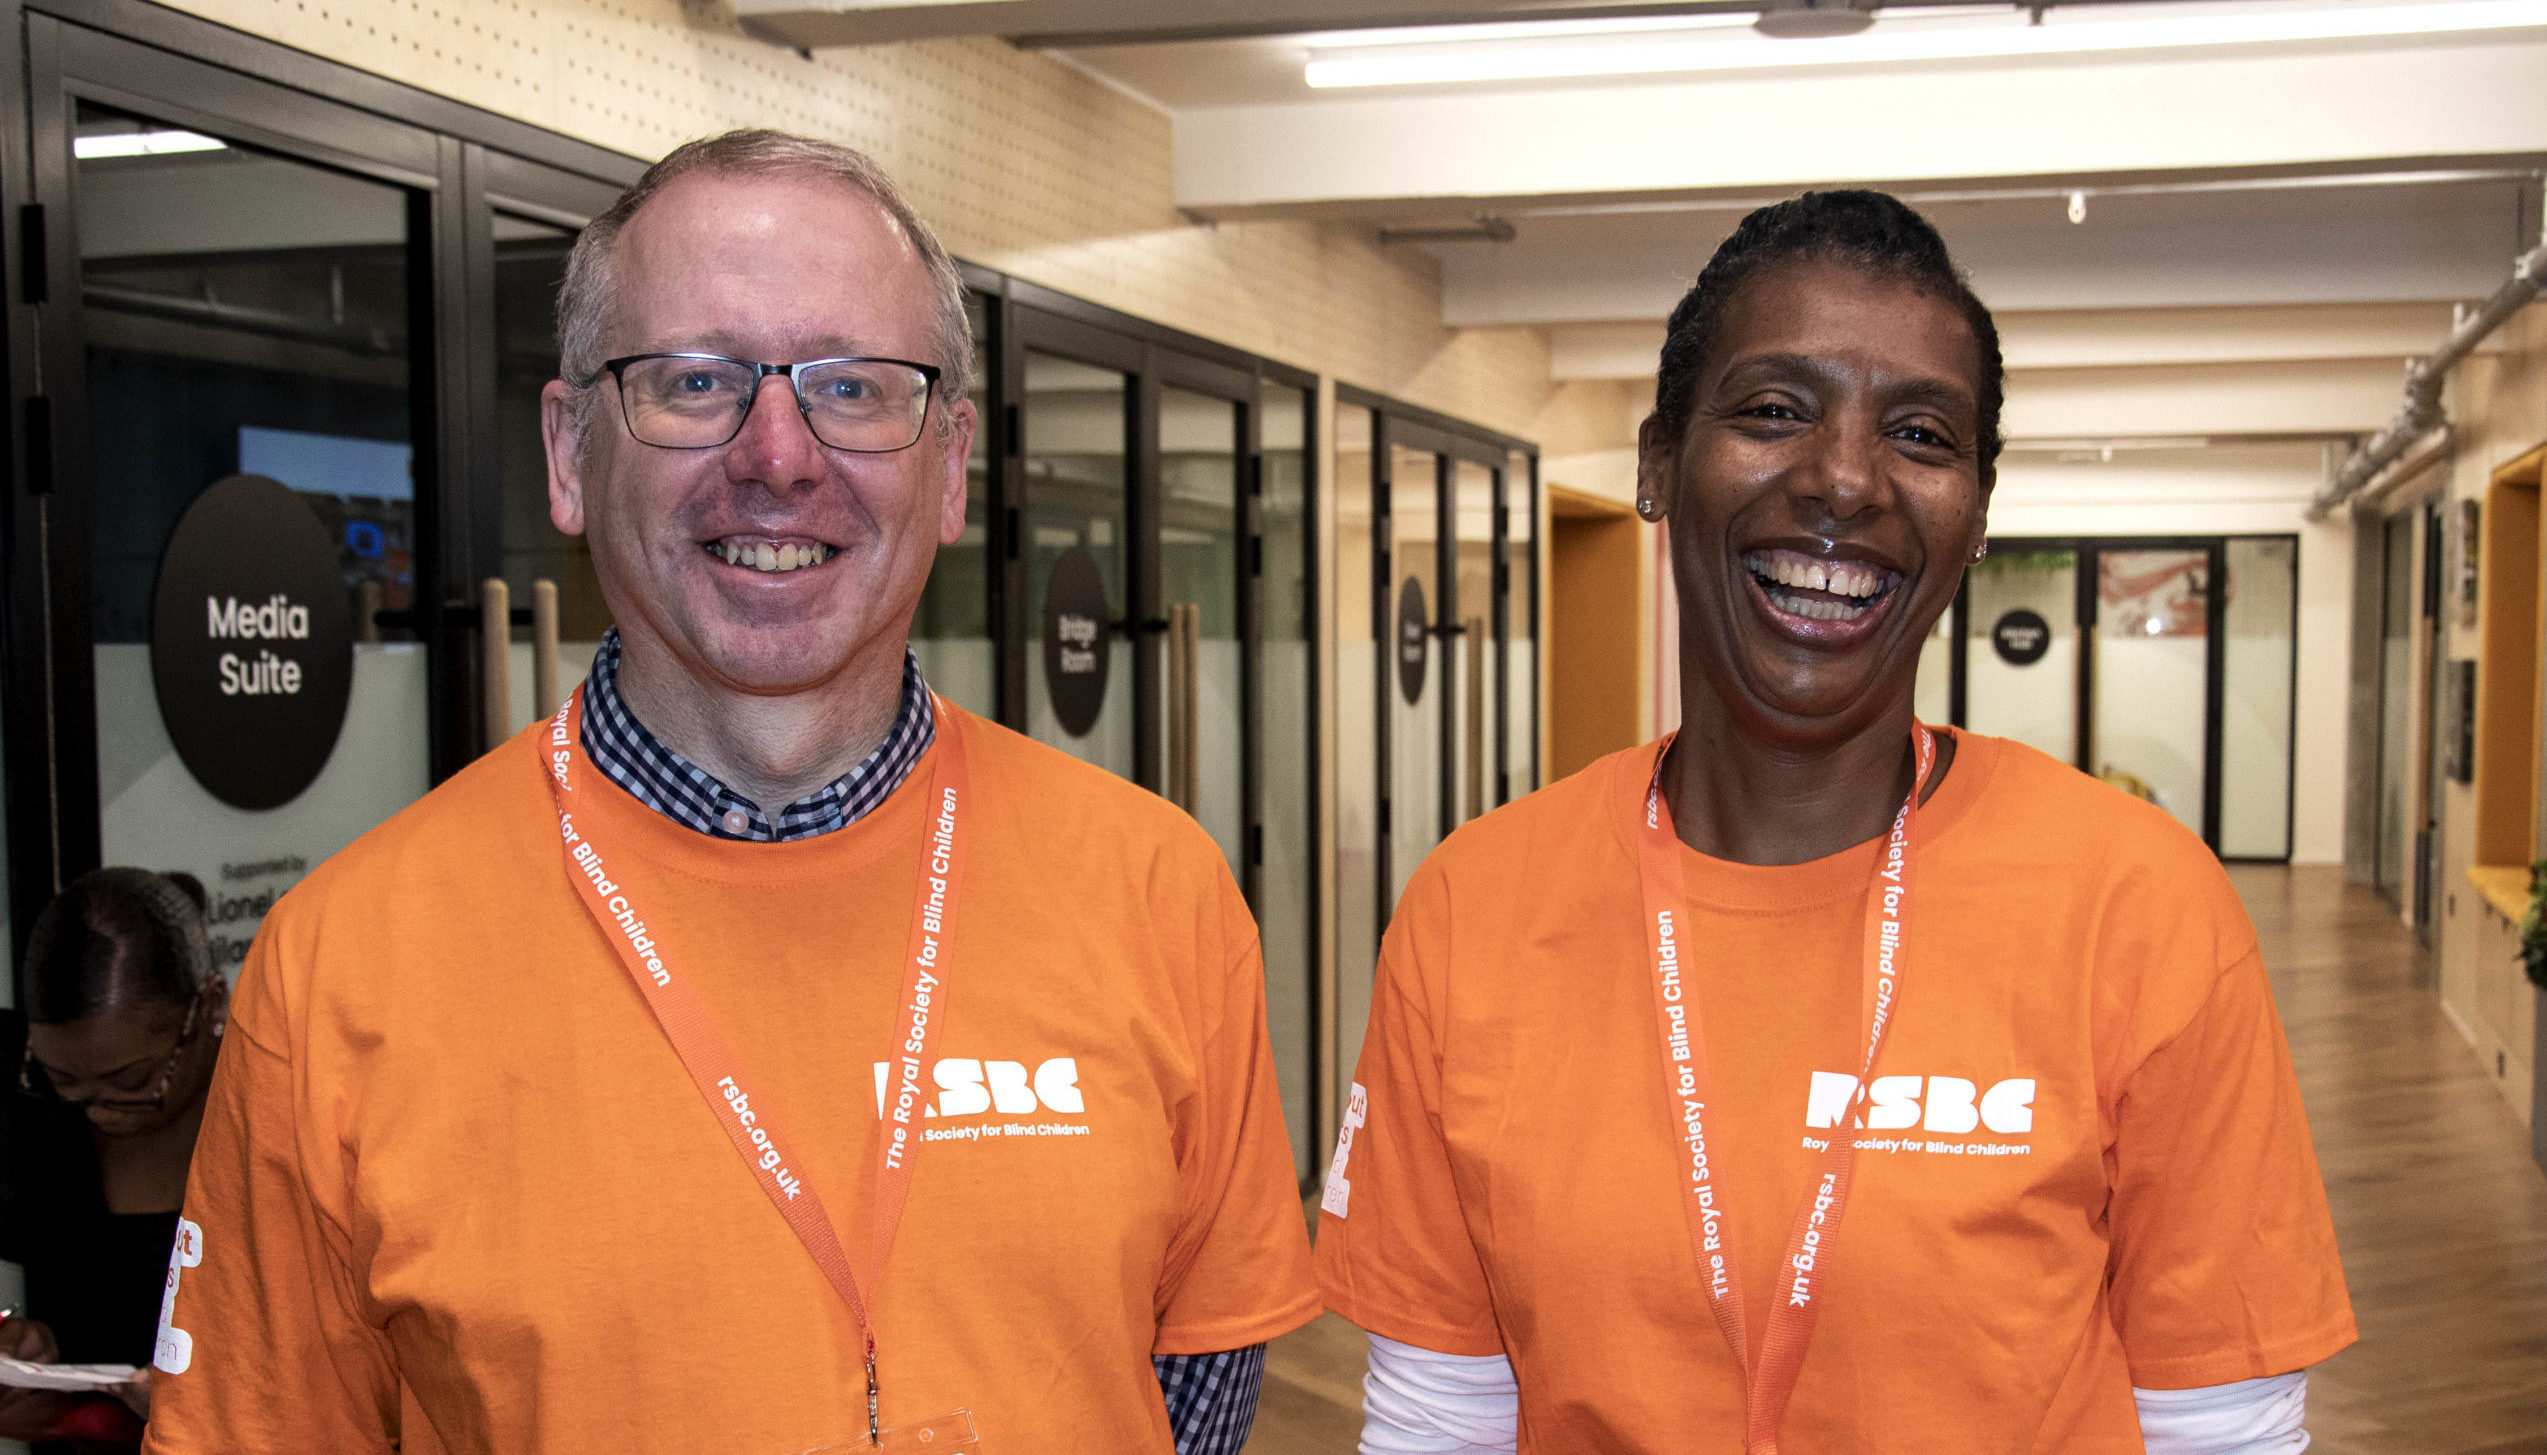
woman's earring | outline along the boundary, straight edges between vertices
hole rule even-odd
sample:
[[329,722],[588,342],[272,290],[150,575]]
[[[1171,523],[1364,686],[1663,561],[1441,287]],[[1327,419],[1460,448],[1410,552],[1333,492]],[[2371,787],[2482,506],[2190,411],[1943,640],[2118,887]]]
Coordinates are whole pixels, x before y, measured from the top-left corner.
[[1650,496],[1639,495],[1635,507],[1638,515],[1649,522],[1660,520],[1659,504]]
[[1974,565],[1979,563],[1988,555],[1988,546],[1985,541],[1972,555],[1971,560]]

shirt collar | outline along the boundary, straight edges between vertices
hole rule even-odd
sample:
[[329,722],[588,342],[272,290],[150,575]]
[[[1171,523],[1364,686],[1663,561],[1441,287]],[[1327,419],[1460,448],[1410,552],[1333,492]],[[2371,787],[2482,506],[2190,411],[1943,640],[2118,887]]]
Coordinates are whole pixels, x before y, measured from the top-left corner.
[[906,648],[898,709],[881,745],[846,774],[782,809],[773,821],[762,809],[656,738],[634,715],[615,684],[622,646],[615,627],[605,633],[585,681],[581,744],[596,768],[640,802],[695,831],[720,838],[757,842],[784,842],[813,837],[848,826],[869,814],[898,788],[934,741],[934,712],[916,654]]

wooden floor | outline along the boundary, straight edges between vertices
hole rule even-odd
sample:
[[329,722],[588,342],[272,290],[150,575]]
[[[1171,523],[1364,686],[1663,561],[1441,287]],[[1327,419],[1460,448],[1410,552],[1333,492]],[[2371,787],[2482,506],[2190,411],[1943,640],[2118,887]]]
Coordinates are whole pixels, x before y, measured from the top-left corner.
[[[2369,890],[2342,885],[2338,870],[2241,867],[2232,871],[2261,936],[2290,1038],[2330,1198],[2363,1340],[2311,1373],[2310,1418],[2314,1455],[2547,1455],[2547,1180],[2529,1157],[2527,1134],[2440,1010],[2411,936]],[[1249,1455],[1334,1455],[1355,1450],[1362,1358],[1360,1333],[1331,1316],[1273,1345]]]

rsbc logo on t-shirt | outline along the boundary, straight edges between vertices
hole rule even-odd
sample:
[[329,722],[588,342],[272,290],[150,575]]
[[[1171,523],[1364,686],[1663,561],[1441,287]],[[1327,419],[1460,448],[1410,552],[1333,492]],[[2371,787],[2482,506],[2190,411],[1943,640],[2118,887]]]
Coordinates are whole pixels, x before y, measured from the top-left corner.
[[[1861,1133],[1919,1131],[1931,1137],[1856,1137],[1859,1150],[1980,1155],[2024,1155],[2031,1151],[2030,1143],[1990,1140],[2031,1135],[2037,1082],[2032,1078],[2005,1078],[1984,1087],[1970,1079],[1947,1076],[1888,1075],[1876,1077],[1861,1093],[1859,1079],[1846,1073],[1813,1072],[1805,1109],[1808,1132],[1848,1129]],[[1824,1143],[1807,1134],[1806,1145],[1816,1150]]]
[[[993,1124],[923,1130],[923,1142],[972,1141],[1005,1136],[1073,1136],[1089,1134],[1086,1123],[1043,1120],[1024,1122],[1003,1120],[1045,1116],[1079,1117],[1085,1115],[1085,1100],[1078,1083],[1078,1070],[1075,1057],[1047,1058],[1031,1066],[1022,1061],[945,1057],[934,1061],[930,1075],[938,1094],[924,1107],[924,1119],[1001,1118]],[[873,1063],[879,1118],[883,1116],[892,1064]]]

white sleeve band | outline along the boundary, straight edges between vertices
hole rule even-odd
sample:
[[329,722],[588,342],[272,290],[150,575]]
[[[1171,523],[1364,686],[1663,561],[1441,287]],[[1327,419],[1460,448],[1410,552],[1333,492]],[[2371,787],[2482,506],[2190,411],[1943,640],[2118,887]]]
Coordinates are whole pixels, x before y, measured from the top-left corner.
[[[1507,1357],[1446,1355],[1371,1334],[1360,1455],[1492,1455],[1517,1449],[1518,1386]],[[2304,1429],[2306,1374],[2302,1371],[2188,1390],[2133,1390],[2148,1455],[2302,1455],[2311,1441]]]
[[1401,1343],[1370,1334],[1369,1366],[1364,1382],[1365,1424],[1359,1448],[1364,1455],[1505,1455],[1517,1450],[1517,1381],[1506,1356],[1454,1356]]
[[2299,1455],[2311,1442],[2304,1428],[2306,1372],[2297,1372],[2209,1387],[2177,1390],[2133,1390],[2148,1455]]

